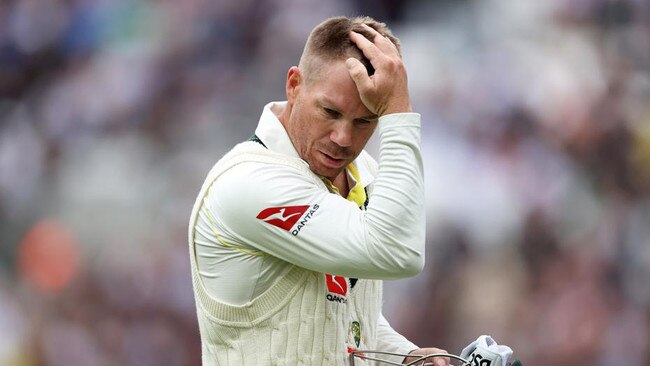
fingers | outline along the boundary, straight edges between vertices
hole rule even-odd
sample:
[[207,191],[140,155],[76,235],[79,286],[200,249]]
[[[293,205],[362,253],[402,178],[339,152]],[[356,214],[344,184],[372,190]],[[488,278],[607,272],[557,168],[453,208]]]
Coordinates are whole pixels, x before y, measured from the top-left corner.
[[[450,358],[448,357],[434,357],[433,360],[433,365],[438,366],[449,366],[450,364]],[[446,354],[448,352],[447,351],[439,349],[436,353],[442,353]]]
[[[416,365],[421,366],[450,366],[450,358],[442,356],[445,354],[448,354],[447,351],[441,349],[435,348],[424,348],[415,350],[409,353],[409,357],[405,360],[404,364],[410,364],[416,362]],[[435,354],[440,356],[431,356]]]
[[349,37],[371,63],[374,69],[374,74],[369,76],[368,71],[360,61],[353,58],[345,61],[350,75],[356,85],[362,102],[370,111],[380,116],[388,114],[412,111],[408,95],[406,70],[396,47],[390,40],[371,28],[367,27],[369,33],[371,33],[372,41],[361,34],[353,31],[350,32]]
[[437,357],[436,360],[437,365],[440,366],[449,366],[451,361],[449,357]]
[[353,31],[350,32],[350,38],[363,53],[375,69],[381,68],[382,64],[398,61],[401,59],[399,52],[394,44],[387,38],[372,28],[365,24],[361,24],[372,34],[372,41],[371,41],[363,35],[357,32]]
[[[437,366],[449,366],[451,361],[452,360],[448,357],[435,357],[434,360],[436,361],[434,361]],[[436,353],[448,354],[448,352],[446,350],[442,349],[436,349]]]
[[366,24],[362,24],[363,27],[373,35],[372,40],[373,44],[378,48],[384,53],[390,55],[395,55],[400,56],[396,46],[385,36],[381,34],[376,30]]
[[356,85],[358,90],[361,92],[368,90],[372,85],[372,83],[365,67],[360,61],[354,58],[350,58],[346,60],[346,66],[351,77]]
[[450,359],[448,358],[436,357],[432,359],[427,359],[423,365],[430,366],[450,366]]
[[372,35],[370,40],[360,33],[355,31],[350,31],[350,38],[364,54],[369,59],[372,61],[372,58],[382,54],[384,54],[390,57],[399,57],[399,52],[394,44],[386,37],[381,34],[371,27],[365,24],[361,25]]
[[375,69],[379,68],[378,67],[377,59],[381,52],[377,46],[373,42],[369,41],[366,37],[361,34],[351,30],[350,34],[350,38],[357,46],[363,53],[365,57],[369,60]]

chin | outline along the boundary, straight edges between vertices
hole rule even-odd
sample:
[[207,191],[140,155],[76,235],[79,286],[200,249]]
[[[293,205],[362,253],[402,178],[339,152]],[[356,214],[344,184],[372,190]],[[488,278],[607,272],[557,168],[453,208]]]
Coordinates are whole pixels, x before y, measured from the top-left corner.
[[337,176],[338,177],[344,170],[345,169],[336,170],[336,171],[329,170],[324,174],[322,174],[320,175],[328,179],[333,182]]
[[332,181],[334,180],[334,177],[338,176],[342,170],[337,171],[337,170],[330,169],[321,167],[316,167],[310,166],[310,169],[316,174],[320,176],[328,179]]

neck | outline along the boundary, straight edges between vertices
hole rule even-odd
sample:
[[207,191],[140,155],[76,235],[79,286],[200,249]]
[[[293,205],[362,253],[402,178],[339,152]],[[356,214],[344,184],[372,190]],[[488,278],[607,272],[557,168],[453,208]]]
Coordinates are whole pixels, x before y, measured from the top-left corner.
[[[336,176],[333,180],[329,178],[333,185],[338,189],[342,197],[347,197],[349,191],[349,187],[346,170],[345,168],[343,171]],[[288,103],[284,106],[276,104],[272,105],[271,109],[274,114],[285,128],[287,130],[286,122],[288,119],[288,115],[290,112],[290,107]]]
[[334,186],[338,189],[341,196],[346,197],[348,196],[349,192],[349,187],[346,170],[343,170],[340,174],[331,181]]

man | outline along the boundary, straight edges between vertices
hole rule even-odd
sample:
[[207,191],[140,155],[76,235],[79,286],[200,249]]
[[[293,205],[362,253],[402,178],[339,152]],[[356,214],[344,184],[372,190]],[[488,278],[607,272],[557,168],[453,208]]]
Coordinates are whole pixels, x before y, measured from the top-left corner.
[[[425,219],[419,114],[412,112],[407,87],[407,75],[401,59],[399,43],[385,25],[370,18],[336,18],[326,20],[311,32],[298,66],[290,67],[286,81],[286,102],[270,103],[264,109],[254,136],[234,148],[212,168],[196,201],[189,227],[190,254],[204,365],[348,365],[348,353],[358,349],[374,349],[415,355],[442,352],[436,348],[420,349],[393,330],[381,313],[382,280],[415,276],[424,265]],[[363,149],[378,125],[380,136],[380,157],[378,165]],[[392,361],[407,362],[414,358],[393,357]],[[436,362],[447,365],[447,359],[437,358]]]

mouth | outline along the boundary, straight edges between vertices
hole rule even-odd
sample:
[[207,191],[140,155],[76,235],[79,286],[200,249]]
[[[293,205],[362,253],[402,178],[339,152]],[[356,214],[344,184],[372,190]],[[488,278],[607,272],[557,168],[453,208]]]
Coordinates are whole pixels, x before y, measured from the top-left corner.
[[345,158],[337,158],[323,152],[321,152],[321,155],[325,158],[323,159],[326,165],[332,168],[339,168],[343,166],[345,164],[346,160]]

